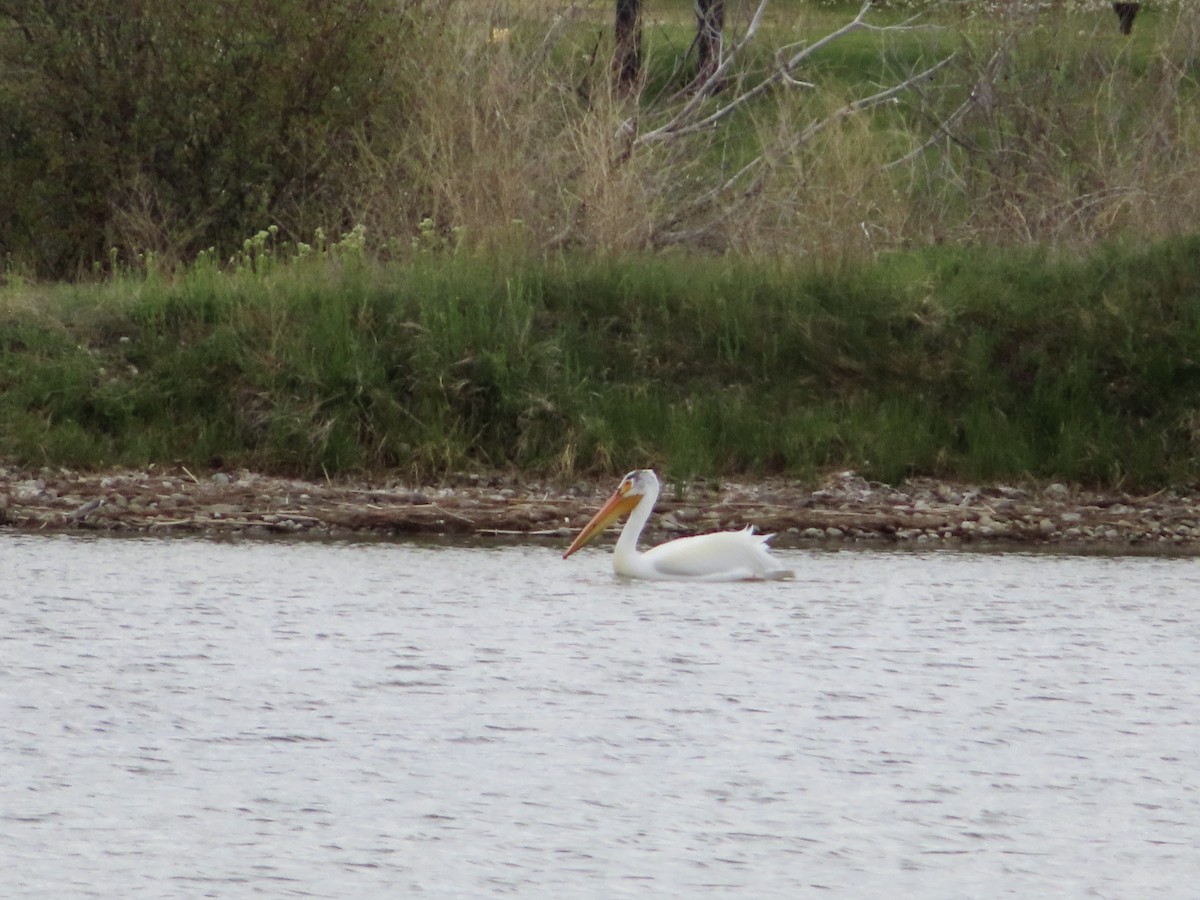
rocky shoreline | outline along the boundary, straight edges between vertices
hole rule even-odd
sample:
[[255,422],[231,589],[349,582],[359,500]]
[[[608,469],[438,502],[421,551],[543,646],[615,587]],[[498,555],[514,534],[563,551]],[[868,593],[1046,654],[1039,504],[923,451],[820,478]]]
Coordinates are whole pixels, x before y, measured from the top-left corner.
[[[565,485],[521,480],[512,475],[461,475],[439,486],[412,487],[393,482],[339,481],[316,482],[265,476],[246,471],[196,475],[184,467],[93,473],[47,468],[37,471],[0,467],[0,531],[267,537],[300,534],[332,538],[421,535],[567,539],[590,518],[612,488],[606,479]],[[816,490],[781,479],[692,485],[678,497],[668,484],[646,537],[649,541],[754,523],[761,531],[777,533],[776,546],[855,544],[1056,546],[1150,552],[1200,553],[1200,492],[1165,490],[1146,496],[1076,490],[1062,484],[973,486],[920,478],[892,487],[846,472],[831,476]]]

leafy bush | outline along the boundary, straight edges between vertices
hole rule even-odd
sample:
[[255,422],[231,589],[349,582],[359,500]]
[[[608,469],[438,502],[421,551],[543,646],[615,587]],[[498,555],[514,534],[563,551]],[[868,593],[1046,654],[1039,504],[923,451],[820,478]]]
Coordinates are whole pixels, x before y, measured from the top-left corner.
[[77,274],[116,248],[129,259],[142,252],[188,260],[210,245],[226,250],[258,227],[273,222],[298,239],[321,225],[337,227],[348,218],[343,199],[359,136],[388,88],[379,77],[387,46],[404,40],[415,2],[376,0],[228,0],[212,3],[165,3],[158,0],[92,0],[73,4],[13,0],[0,4],[0,177],[10,197],[0,214],[0,251],[49,276]]

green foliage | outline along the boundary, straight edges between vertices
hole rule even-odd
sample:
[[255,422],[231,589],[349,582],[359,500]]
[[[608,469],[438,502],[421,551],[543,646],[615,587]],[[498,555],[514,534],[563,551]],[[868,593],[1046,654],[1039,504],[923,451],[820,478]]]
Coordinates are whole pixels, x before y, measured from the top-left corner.
[[918,473],[988,479],[1030,476],[1148,487],[1196,481],[1200,463],[1200,241],[1190,237],[1138,249],[1112,244],[1079,258],[1032,252],[951,249],[896,254],[862,266],[753,266],[738,260],[644,257],[606,264],[586,259],[539,264],[419,257],[412,264],[380,266],[337,249],[226,272],[202,262],[175,279],[127,276],[105,285],[47,288],[10,287],[0,294],[0,457],[23,462],[97,466],[180,461],[193,466],[240,466],[310,475],[389,470],[423,478],[467,467],[515,467],[543,473],[612,472],[652,463],[676,476],[785,472],[805,478],[830,467],[848,467],[889,482]]
[[210,245],[228,253],[257,223],[276,222],[294,237],[310,235],[316,226],[344,221],[347,183],[361,130],[383,98],[380,74],[388,47],[399,43],[408,29],[405,3],[364,0],[237,0],[217,3],[163,3],[156,0],[92,0],[77,5],[14,1],[0,7],[0,179],[12,204],[0,220],[0,251],[42,274],[75,275],[106,259],[114,246],[132,264],[148,253],[168,260],[189,259]]
[[[946,30],[860,31],[822,50],[798,76],[816,85],[767,91],[719,123],[681,138],[633,147],[626,138],[665,122],[684,102],[691,4],[662,5],[670,21],[648,29],[648,88],[637,98],[609,92],[604,35],[585,17],[548,20],[539,6],[459,0],[231,0],[214,5],[108,0],[71,5],[0,2],[0,337],[0,455],[23,462],[97,466],[158,461],[312,474],[385,469],[426,476],[474,465],[566,473],[654,463],[677,475],[744,471],[807,474],[838,465],[891,481],[913,472],[988,478],[1035,476],[1149,485],[1195,480],[1200,452],[1200,288],[1194,227],[1200,205],[1194,16],[1148,8],[1126,40],[1107,8],[1006,6],[1010,16],[981,15],[979,4],[940,8]],[[804,4],[804,16],[772,15],[723,92],[702,101],[712,111],[771,67],[778,47],[803,45],[841,25],[859,6]],[[934,81],[862,116],[843,107],[926,66],[955,48],[959,55]],[[16,275],[108,277],[103,283],[31,287]],[[899,22],[914,4],[896,1],[876,21]],[[830,124],[809,141],[796,141],[816,121]]]

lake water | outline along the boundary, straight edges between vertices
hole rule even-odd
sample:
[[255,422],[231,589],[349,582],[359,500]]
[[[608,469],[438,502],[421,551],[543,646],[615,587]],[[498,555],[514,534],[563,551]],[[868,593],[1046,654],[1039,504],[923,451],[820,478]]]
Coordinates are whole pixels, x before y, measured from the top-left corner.
[[1200,560],[1007,554],[779,551],[799,577],[792,583],[686,585],[616,581],[604,547],[562,562],[558,545],[469,547],[418,544],[109,539],[0,535],[0,897],[681,897],[1012,897],[1195,898],[1200,875]]

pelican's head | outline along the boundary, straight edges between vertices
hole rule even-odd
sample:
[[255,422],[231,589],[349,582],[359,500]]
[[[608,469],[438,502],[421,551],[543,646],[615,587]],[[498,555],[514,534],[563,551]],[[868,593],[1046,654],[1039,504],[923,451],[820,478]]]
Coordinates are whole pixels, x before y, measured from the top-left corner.
[[654,470],[650,469],[641,469],[630,472],[624,477],[618,489],[626,488],[628,492],[639,497],[652,493],[656,495],[660,488],[660,482]]
[[654,471],[647,469],[633,471],[624,476],[616,490],[597,513],[584,527],[562,557],[567,558],[585,545],[614,521],[633,510],[646,495],[657,496],[660,483]]

